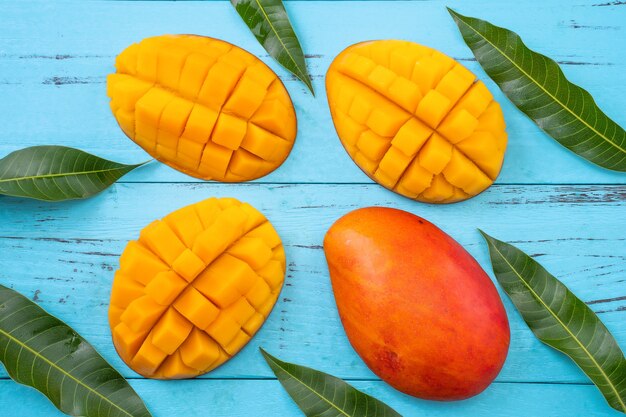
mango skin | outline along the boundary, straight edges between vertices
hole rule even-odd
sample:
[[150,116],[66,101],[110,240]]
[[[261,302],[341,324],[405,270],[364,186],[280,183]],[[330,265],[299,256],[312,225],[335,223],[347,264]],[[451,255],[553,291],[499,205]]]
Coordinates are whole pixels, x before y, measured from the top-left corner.
[[424,399],[445,401],[466,399],[482,392],[495,378],[503,366],[509,348],[510,332],[506,313],[495,286],[480,266],[464,248],[433,224],[410,213],[390,208],[371,207],[356,210],[339,219],[325,235],[324,248],[339,314],[350,343],[369,368],[383,380],[401,392]]

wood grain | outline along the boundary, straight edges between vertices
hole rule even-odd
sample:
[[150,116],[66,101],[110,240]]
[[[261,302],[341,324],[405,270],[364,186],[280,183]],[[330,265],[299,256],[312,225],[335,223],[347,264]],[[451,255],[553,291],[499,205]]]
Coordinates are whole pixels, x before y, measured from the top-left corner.
[[[395,206],[427,218],[452,235],[490,272],[486,247],[475,228],[479,228],[532,254],[597,312],[622,346],[626,346],[626,177],[588,164],[544,135],[505,99],[474,61],[446,11],[445,5],[517,31],[529,46],[558,60],[571,80],[589,89],[605,112],[623,125],[626,121],[623,105],[626,94],[626,2],[605,0],[533,2],[480,0],[470,2],[434,0],[414,1],[288,1],[286,6],[305,50],[317,93],[316,99],[268,57],[226,1],[38,1],[0,1],[0,155],[35,143],[73,146],[126,163],[144,161],[147,155],[123,135],[109,112],[104,77],[112,71],[116,53],[144,37],[166,33],[195,33],[227,39],[259,56],[281,75],[297,108],[300,131],[293,153],[279,170],[255,183],[232,185],[199,182],[157,163],[148,164],[96,198],[57,205],[0,197],[0,282],[19,290],[76,328],[128,377],[157,417],[233,416],[296,416],[301,414],[275,380],[256,349],[261,345],[280,358],[311,366],[350,380],[358,387],[389,403],[405,416],[616,416],[581,372],[562,355],[542,345],[527,328],[507,298],[505,304],[511,322],[512,344],[507,362],[497,381],[485,393],[467,401],[452,403],[426,402],[404,396],[379,381],[364,365],[349,346],[337,316],[321,244],[325,231],[340,215],[363,205]],[[143,380],[125,366],[112,348],[106,316],[111,282],[121,251],[143,226],[175,209],[214,195],[236,197],[260,208],[275,225],[285,242],[289,265],[286,284],[276,308],[261,331],[235,359],[201,379],[169,382]],[[488,84],[504,108],[511,142],[498,184],[472,200],[447,207],[414,203],[373,184],[348,158],[335,135],[324,94],[324,75],[333,57],[352,42],[382,38],[408,39],[437,48],[463,62]],[[10,381],[0,369],[0,415],[10,408],[12,415],[34,417],[60,415],[41,395]]]
[[[505,383],[495,383],[481,395],[465,401],[444,403],[423,401],[403,395],[379,381],[357,381],[351,383],[356,387],[390,404],[405,417],[489,416],[508,417],[531,416],[583,416],[606,417],[624,415],[602,404],[603,399],[594,387],[589,385],[560,385]],[[188,417],[272,417],[303,416],[276,380],[205,380],[167,381],[133,380],[131,384],[146,402],[155,417],[183,416]],[[32,390],[9,381],[0,381],[0,401],[5,397],[21,399],[11,403],[11,416],[48,417],[60,415],[45,398]]]
[[[272,315],[260,333],[236,359],[206,377],[271,377],[270,371],[256,354],[256,346],[263,346],[278,356],[301,358],[312,367],[331,369],[339,377],[375,379],[349,346],[337,316],[322,248],[323,236],[330,225],[343,214],[358,207],[376,205],[397,207],[417,214],[435,223],[465,246],[486,270],[490,271],[486,248],[476,228],[513,243],[535,257],[585,301],[590,302],[620,343],[626,344],[625,229],[626,186],[495,186],[473,199],[454,205],[442,206],[419,204],[390,192],[377,185],[334,185],[192,184],[119,184],[93,199],[61,205],[54,205],[10,198],[0,199],[0,217],[12,220],[2,225],[0,252],[11,254],[3,263],[0,280],[38,301],[51,312],[69,321],[127,376],[134,375],[118,358],[111,345],[106,316],[111,281],[118,264],[118,257],[128,240],[136,238],[141,228],[175,209],[211,196],[232,196],[258,207],[272,221],[285,243],[289,266],[285,287]],[[497,380],[511,382],[587,382],[585,376],[562,355],[542,345],[526,327],[509,301],[504,299],[512,329],[512,345],[506,365]]]
[[[623,26],[626,19],[626,7],[595,7],[593,1],[569,3],[565,14],[560,1],[536,2],[529,8],[525,2],[480,0],[471,2],[438,1],[341,2],[291,1],[287,6],[306,53],[318,96],[314,98],[293,78],[272,61],[250,33],[228,2],[133,2],[119,1],[81,2],[71,1],[39,2],[25,1],[0,3],[0,13],[5,23],[0,34],[0,95],[12,98],[0,102],[3,128],[0,132],[0,155],[27,145],[54,143],[82,148],[98,155],[128,163],[146,160],[146,154],[122,134],[110,112],[105,91],[106,74],[112,72],[115,56],[130,44],[148,36],[166,33],[193,33],[217,37],[230,41],[260,56],[283,78],[296,106],[300,130],[292,155],[278,171],[264,178],[259,182],[371,182],[351,161],[341,146],[333,128],[324,93],[324,75],[333,57],[350,44],[368,39],[399,38],[423,43],[459,59],[486,82],[503,106],[510,136],[509,148],[499,183],[623,183],[623,176],[592,165],[566,150],[544,134],[513,107],[485,75],[463,42],[444,6],[449,5],[468,15],[477,15],[519,32],[528,44],[562,63],[568,77],[591,91],[605,112],[619,123],[626,124],[622,98],[626,93],[626,43]],[[160,164],[137,171],[127,181],[189,181],[188,177]]]

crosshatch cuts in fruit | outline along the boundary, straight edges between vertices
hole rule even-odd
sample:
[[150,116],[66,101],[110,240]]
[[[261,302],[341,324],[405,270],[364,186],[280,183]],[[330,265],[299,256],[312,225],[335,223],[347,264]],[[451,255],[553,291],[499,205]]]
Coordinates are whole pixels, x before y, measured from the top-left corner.
[[361,43],[350,46],[337,56],[329,68],[326,78],[327,95],[334,124],[342,143],[352,159],[368,176],[387,188],[412,199],[432,203],[451,203],[467,199],[483,191],[493,183],[500,172],[507,143],[504,118],[500,106],[493,98],[484,83],[460,63],[438,51],[412,42],[395,40],[382,40]]
[[107,93],[111,100],[110,107],[124,133],[152,156],[168,165],[189,175],[203,179],[231,182],[247,181],[267,175],[283,163],[293,147],[297,129],[296,116],[289,94],[276,74],[260,60],[243,49],[221,40],[193,35],[164,35],[145,39],[126,48],[116,59],[116,72],[107,78]]
[[272,310],[283,284],[286,265],[285,254],[280,237],[265,216],[250,205],[231,198],[212,198],[178,210],[144,228],[138,240],[129,242],[120,259],[120,268],[115,274],[110,301],[109,318],[114,344],[121,358],[138,373],[149,378],[174,379],[194,377],[212,370],[234,356],[256,333]]

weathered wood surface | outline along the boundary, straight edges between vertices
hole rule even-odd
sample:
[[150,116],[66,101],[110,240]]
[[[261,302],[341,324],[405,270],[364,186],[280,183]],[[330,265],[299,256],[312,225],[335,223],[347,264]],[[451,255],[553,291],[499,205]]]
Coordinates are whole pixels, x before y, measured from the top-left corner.
[[[585,417],[615,417],[621,415],[602,403],[602,398],[593,386],[585,385],[532,384],[514,383],[508,384],[496,383],[484,394],[462,402],[443,403],[418,400],[395,391],[380,381],[354,381],[355,386],[394,406],[404,417],[445,417],[456,416],[539,417],[550,416]],[[302,416],[278,382],[274,380],[220,380],[166,381],[132,380],[131,384],[150,406],[155,417],[295,417]],[[61,416],[37,393],[31,389],[16,384],[11,381],[0,381],[0,398],[19,398],[19,401],[10,401],[10,416],[29,417],[42,417]]]
[[[9,1],[0,2],[0,156],[27,145],[58,144],[77,147],[124,162],[144,161],[146,154],[122,135],[109,111],[104,91],[106,74],[112,71],[114,56],[130,43],[160,33],[198,33],[227,39],[262,57],[283,77],[297,108],[300,130],[293,154],[279,170],[255,184],[230,185],[198,182],[157,163],[148,164],[94,199],[55,205],[0,197],[0,282],[19,290],[79,330],[131,381],[157,416],[298,416],[299,412],[276,381],[257,351],[259,346],[284,359],[308,365],[348,379],[398,409],[404,416],[562,416],[615,415],[583,374],[566,358],[537,341],[505,298],[512,329],[512,346],[507,362],[497,381],[483,394],[466,402],[442,404],[417,400],[398,393],[376,379],[349,346],[337,317],[321,245],[324,233],[334,220],[357,206],[384,205],[405,209],[433,221],[454,237],[490,272],[486,247],[475,228],[479,228],[532,254],[598,313],[622,346],[626,346],[626,183],[624,175],[596,168],[557,145],[510,105],[487,79],[496,96],[502,101],[511,137],[505,165],[497,185],[470,201],[445,207],[414,203],[372,184],[347,157],[334,133],[323,91],[323,76],[333,56],[349,44],[365,39],[402,38],[428,44],[460,59],[485,80],[484,75],[461,40],[443,5],[448,4],[466,14],[479,16],[518,31],[530,46],[559,60],[570,78],[588,89],[608,114],[626,125],[623,106],[626,89],[626,7],[601,0],[531,2],[479,0],[470,2],[414,1],[289,1],[287,6],[306,51],[317,94],[315,99],[266,56],[227,2]],[[112,349],[106,315],[110,285],[123,246],[146,224],[179,207],[212,196],[234,196],[260,208],[275,225],[286,245],[289,267],[287,282],[276,308],[258,336],[234,360],[199,380],[163,382],[143,380],[125,366]],[[14,383],[0,370],[0,415],[39,417],[59,414],[38,394]]]
[[[622,183],[623,176],[594,166],[569,152],[545,135],[509,103],[476,63],[445,8],[447,4],[469,15],[476,15],[519,32],[529,46],[560,61],[571,80],[584,86],[594,95],[603,109],[619,123],[626,124],[623,102],[626,91],[626,31],[626,6],[592,6],[604,0],[578,1],[501,1],[479,0],[468,2],[426,1],[333,2],[291,1],[287,6],[306,52],[317,95],[314,99],[302,85],[273,62],[248,31],[228,2],[70,1],[38,2],[20,1],[0,3],[2,26],[0,33],[0,96],[5,97],[0,103],[3,127],[0,131],[0,155],[24,146],[52,142],[77,147],[125,162],[138,162],[146,159],[146,154],[123,135],[110,112],[105,91],[105,76],[112,71],[115,56],[130,44],[148,36],[170,33],[194,33],[228,40],[260,56],[283,77],[297,109],[299,126],[298,139],[292,155],[280,169],[259,181],[267,182],[371,182],[349,159],[336,137],[325,100],[324,75],[334,56],[350,44],[368,39],[401,38],[429,45],[461,60],[487,83],[504,107],[511,141],[499,183]],[[188,177],[162,165],[134,172],[127,178],[134,181],[190,181]]]
[[[103,351],[105,356],[129,375],[110,345],[106,314],[111,280],[120,254],[128,240],[136,238],[141,227],[179,207],[211,196],[232,196],[257,206],[273,222],[286,244],[289,270],[281,300],[264,329],[253,341],[252,346],[264,346],[278,355],[293,354],[315,367],[330,366],[338,376],[353,378],[373,378],[372,374],[360,362],[347,343],[337,317],[321,245],[324,234],[333,221],[354,208],[372,205],[393,206],[413,212],[439,225],[468,249],[489,272],[487,249],[475,228],[481,228],[497,237],[514,243],[537,258],[598,313],[620,341],[626,345],[626,289],[624,285],[626,249],[625,228],[626,186],[495,186],[473,199],[456,205],[442,206],[417,204],[374,185],[284,185],[248,184],[232,185],[208,184],[118,184],[94,199],[58,205],[8,198],[0,199],[0,216],[11,220],[1,226],[0,251],[11,255],[3,261],[0,279],[38,301],[52,312],[65,318]],[[585,378],[574,365],[538,342],[521,321],[511,304],[506,300],[513,331],[513,341],[507,365],[499,377],[500,381],[546,382],[586,382]],[[270,372],[252,347],[208,377],[270,377]]]

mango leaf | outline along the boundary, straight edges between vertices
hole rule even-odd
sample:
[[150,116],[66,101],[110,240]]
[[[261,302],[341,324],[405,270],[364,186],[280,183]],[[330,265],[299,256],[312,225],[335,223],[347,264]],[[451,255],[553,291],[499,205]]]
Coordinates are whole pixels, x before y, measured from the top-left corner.
[[80,150],[61,146],[35,146],[13,152],[0,160],[0,194],[18,197],[30,198],[47,201],[58,201],[87,198],[105,189],[127,173],[144,164],[126,165],[103,159]]
[[122,376],[103,359],[90,344],[66,324],[46,312],[33,302],[11,289],[0,285],[0,360],[6,368],[10,377],[19,383],[33,387],[45,395],[61,411],[72,416],[99,417],[147,417],[151,415],[142,401]]
[[266,51],[279,63],[303,82],[314,95],[314,92],[310,77],[308,73],[302,48],[290,22],[282,0],[230,0],[240,16]]
[[542,129],[562,145],[591,162],[608,169],[619,171],[626,171],[626,131],[611,119],[598,107],[593,98],[586,90],[568,81],[558,64],[551,59],[529,49],[516,33],[479,19],[461,15],[452,10],[448,9],[458,26],[465,41],[484,70],[497,84],[513,103]]
[[265,359],[280,382],[291,397],[307,417],[401,417],[401,415],[385,404],[374,398],[354,388],[342,380],[328,374],[309,368],[282,361],[274,357],[262,349],[260,349]]
[[480,231],[488,244],[493,270],[497,279],[507,293],[534,334],[544,343],[566,354],[581,368],[599,389],[613,408],[626,413],[626,360],[623,353],[614,338],[597,316],[586,304],[575,296],[568,288],[525,253],[513,246],[495,239]]

